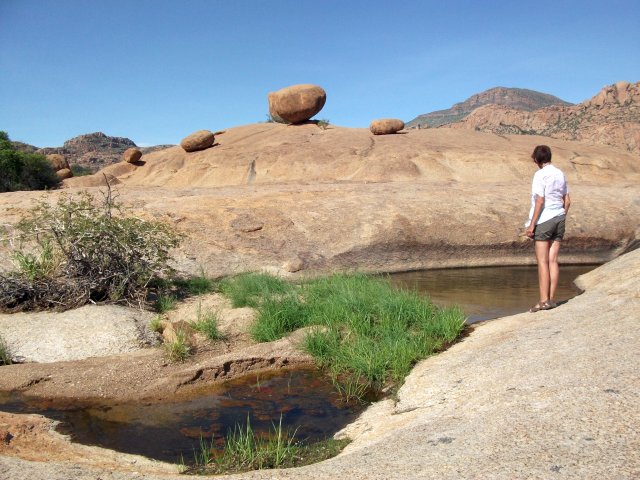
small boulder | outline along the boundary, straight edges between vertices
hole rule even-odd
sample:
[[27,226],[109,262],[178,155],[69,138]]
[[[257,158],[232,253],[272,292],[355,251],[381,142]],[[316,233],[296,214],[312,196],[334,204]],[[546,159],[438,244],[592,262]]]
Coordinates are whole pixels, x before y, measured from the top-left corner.
[[68,168],[63,168],[65,169],[58,170],[56,173],[58,177],[60,180],[64,180],[73,177],[73,175],[72,171]]
[[134,163],[138,162],[141,158],[142,156],[142,152],[138,148],[132,147],[124,151],[122,158],[123,161],[129,163]]
[[379,135],[394,134],[396,133],[404,128],[404,122],[399,119],[379,119],[371,122],[370,127],[370,131],[375,135]]
[[180,146],[187,152],[192,152],[206,149],[210,147],[214,144],[215,140],[215,134],[208,130],[201,130],[196,132],[195,132],[186,137],[180,142]]
[[307,84],[301,84],[284,88],[275,92],[269,93],[268,97],[270,114],[275,118],[278,117],[288,123],[296,124],[304,122],[320,112],[326,101],[326,92],[319,86]]
[[64,169],[70,169],[69,163],[63,155],[59,154],[50,154],[45,156],[52,166],[53,166],[54,170],[58,171]]

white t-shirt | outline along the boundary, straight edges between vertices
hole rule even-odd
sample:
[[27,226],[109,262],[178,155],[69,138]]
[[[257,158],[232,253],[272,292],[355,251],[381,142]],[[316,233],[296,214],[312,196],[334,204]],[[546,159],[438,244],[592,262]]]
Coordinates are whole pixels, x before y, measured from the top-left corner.
[[559,215],[564,215],[564,197],[568,192],[568,186],[562,171],[551,164],[547,164],[543,168],[538,170],[534,175],[532,183],[531,208],[529,214],[529,218],[524,227],[529,227],[534,211],[536,196],[542,197],[545,199],[542,212],[536,224],[541,224]]

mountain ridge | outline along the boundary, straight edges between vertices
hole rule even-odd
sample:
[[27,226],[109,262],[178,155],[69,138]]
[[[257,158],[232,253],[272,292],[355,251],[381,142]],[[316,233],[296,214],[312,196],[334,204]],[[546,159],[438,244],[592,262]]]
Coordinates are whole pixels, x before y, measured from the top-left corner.
[[502,105],[520,110],[531,111],[556,104],[568,106],[572,104],[552,95],[528,89],[512,87],[504,87],[498,86],[475,94],[463,101],[455,104],[448,109],[440,110],[420,115],[407,123],[405,128],[413,128],[436,127],[460,121],[476,109],[482,106],[491,104]]

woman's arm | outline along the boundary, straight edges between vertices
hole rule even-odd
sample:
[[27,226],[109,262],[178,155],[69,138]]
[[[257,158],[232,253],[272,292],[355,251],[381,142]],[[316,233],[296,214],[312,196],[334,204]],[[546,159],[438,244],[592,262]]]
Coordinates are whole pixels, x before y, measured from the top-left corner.
[[542,212],[545,202],[545,198],[538,195],[536,195],[534,210],[530,223],[528,227],[525,232],[526,236],[533,238],[536,224]]
[[567,215],[569,209],[571,204],[571,201],[569,193],[568,193],[563,196],[563,200],[564,206],[565,215]]

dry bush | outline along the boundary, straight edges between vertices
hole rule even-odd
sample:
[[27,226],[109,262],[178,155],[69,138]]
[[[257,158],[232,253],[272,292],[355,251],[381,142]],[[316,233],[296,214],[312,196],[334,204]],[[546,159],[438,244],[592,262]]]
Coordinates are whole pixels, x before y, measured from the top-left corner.
[[144,297],[150,280],[170,274],[171,270],[168,264],[171,249],[179,244],[180,237],[170,226],[162,222],[143,220],[132,215],[116,203],[110,186],[100,200],[85,191],[74,196],[62,195],[55,206],[43,201],[32,209],[16,226],[18,243],[21,250],[16,253],[19,270],[0,279],[0,310],[11,311],[56,308],[61,309],[72,308],[88,301],[116,301],[138,302]]

